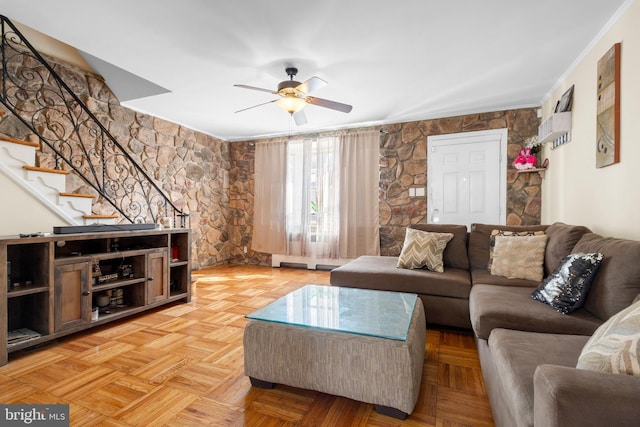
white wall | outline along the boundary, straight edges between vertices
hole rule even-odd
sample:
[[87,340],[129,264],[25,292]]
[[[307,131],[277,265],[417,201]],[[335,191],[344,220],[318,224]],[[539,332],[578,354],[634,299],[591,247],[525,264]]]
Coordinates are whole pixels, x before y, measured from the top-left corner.
[[0,172],[0,187],[2,190],[2,201],[3,205],[0,209],[0,236],[11,235],[16,235],[22,233],[47,232],[52,232],[54,226],[68,225],[67,223],[45,207],[36,199],[29,194],[21,187],[16,184],[2,172]]
[[[640,239],[640,188],[640,2],[631,0],[622,7],[627,8],[623,13],[571,70],[543,103],[543,121],[552,113],[557,101],[568,87],[575,83],[572,120],[572,138],[570,142],[553,150],[547,145],[543,151],[543,157],[549,157],[549,163],[542,189],[542,223],[551,223],[556,221],[587,226],[597,233],[607,236]],[[597,62],[616,42],[621,42],[621,119],[620,163],[602,168],[596,168],[596,116]]]

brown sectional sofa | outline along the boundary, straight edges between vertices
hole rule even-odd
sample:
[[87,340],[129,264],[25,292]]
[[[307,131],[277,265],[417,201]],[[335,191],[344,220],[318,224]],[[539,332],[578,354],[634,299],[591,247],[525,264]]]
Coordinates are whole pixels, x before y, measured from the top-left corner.
[[[416,225],[412,227],[435,232],[452,232],[454,236],[443,253],[445,273],[396,268],[397,257],[361,257],[331,272],[331,285],[410,292],[416,293],[421,297],[429,323],[472,329],[475,335],[482,368],[496,426],[569,426],[638,425],[640,421],[640,377],[579,369],[575,367],[584,345],[597,328],[613,315],[631,304],[640,293],[640,241],[606,238],[592,233],[585,227],[557,223],[551,225],[513,227],[485,224],[474,224],[468,233],[463,225]],[[547,236],[544,265],[545,276],[551,274],[567,253],[600,252],[604,257],[583,306],[570,314],[564,315],[530,297],[538,282],[491,275],[487,269],[489,257],[489,236],[493,229],[512,231],[544,230]]]

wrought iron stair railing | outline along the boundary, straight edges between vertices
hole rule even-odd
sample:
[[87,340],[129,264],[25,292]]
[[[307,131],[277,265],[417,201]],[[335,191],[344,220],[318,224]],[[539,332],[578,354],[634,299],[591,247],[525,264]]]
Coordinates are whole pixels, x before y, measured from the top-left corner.
[[54,69],[34,48],[9,19],[0,15],[1,34],[0,51],[2,72],[0,101],[52,151],[58,169],[70,168],[100,195],[100,199],[113,207],[121,217],[121,221],[135,223],[157,223],[163,217],[173,218],[174,224],[184,227],[188,215],[178,208],[154,181],[88,108],[85,104],[62,79]]

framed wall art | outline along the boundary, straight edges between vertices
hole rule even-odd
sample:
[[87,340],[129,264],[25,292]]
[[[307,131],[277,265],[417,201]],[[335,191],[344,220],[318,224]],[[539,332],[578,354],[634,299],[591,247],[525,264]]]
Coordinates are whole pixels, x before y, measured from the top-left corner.
[[555,113],[566,112],[571,111],[572,107],[573,99],[574,85],[572,85],[562,96],[556,105]]
[[597,68],[598,75],[597,90],[597,119],[596,142],[596,167],[600,168],[620,162],[620,63],[621,43],[617,43],[598,61]]

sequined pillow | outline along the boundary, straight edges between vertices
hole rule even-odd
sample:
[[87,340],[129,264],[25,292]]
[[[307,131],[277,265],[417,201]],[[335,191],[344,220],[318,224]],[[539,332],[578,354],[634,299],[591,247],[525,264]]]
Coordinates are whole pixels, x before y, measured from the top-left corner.
[[545,235],[545,231],[540,230],[536,231],[511,231],[499,229],[495,229],[490,232],[489,257],[488,266],[487,268],[490,273],[491,271],[494,257],[495,245],[496,237],[515,237],[532,236],[536,236]]
[[429,270],[437,272],[444,272],[443,257],[443,253],[447,243],[455,236],[451,233],[437,233],[418,230],[407,227],[404,244],[397,263],[398,268],[412,269],[425,267]]
[[599,253],[574,253],[564,257],[555,271],[543,280],[535,291],[531,295],[533,299],[549,305],[562,314],[567,314],[577,309],[582,306],[589,290],[593,278],[597,272],[604,256]]

